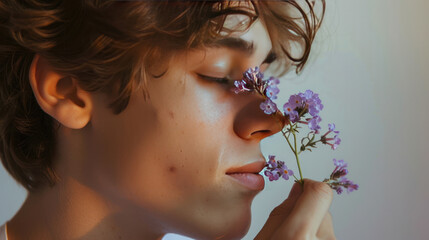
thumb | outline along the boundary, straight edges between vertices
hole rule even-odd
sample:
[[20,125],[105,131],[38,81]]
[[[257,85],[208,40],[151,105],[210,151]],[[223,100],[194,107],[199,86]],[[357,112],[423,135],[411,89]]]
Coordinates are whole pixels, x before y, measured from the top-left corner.
[[280,226],[290,213],[295,205],[296,202],[302,192],[302,187],[300,183],[295,183],[292,188],[289,194],[288,198],[279,205],[272,210],[267,221],[261,230],[255,238],[255,240],[263,240],[269,239],[274,233],[279,226]]

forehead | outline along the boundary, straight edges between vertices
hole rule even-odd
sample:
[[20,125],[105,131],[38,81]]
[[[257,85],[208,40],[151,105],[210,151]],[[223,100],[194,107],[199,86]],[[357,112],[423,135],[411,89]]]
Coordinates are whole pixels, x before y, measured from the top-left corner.
[[[211,6],[217,11],[224,12],[226,13],[210,20],[209,21],[209,25],[213,25],[213,27],[222,25],[214,35],[209,34],[205,31],[198,32],[196,36],[190,38],[191,40],[196,38],[203,40],[201,41],[197,40],[198,43],[192,46],[181,48],[180,45],[177,49],[172,48],[166,55],[166,63],[170,57],[180,55],[186,52],[189,53],[200,50],[209,48],[226,48],[230,50],[236,50],[242,52],[246,56],[252,55],[256,49],[262,48],[265,55],[272,50],[272,44],[269,32],[261,18],[259,18],[252,2],[248,1],[226,1]],[[210,37],[205,37],[199,34],[207,34],[212,36]]]
[[[232,71],[237,75],[241,75],[242,71],[250,67],[259,66],[264,63],[272,49],[272,44],[268,33],[261,21],[257,20],[246,32],[216,41],[216,45],[209,45],[188,51],[178,52],[175,59],[182,59],[182,61],[172,61],[170,64],[181,66],[183,63],[186,69],[195,69],[203,65],[206,73],[217,73],[218,76],[222,75],[227,72]],[[237,70],[243,70],[238,73]]]
[[[208,46],[213,47],[225,47],[234,50],[240,51],[245,54],[249,56],[253,54],[257,49],[262,48],[263,51],[271,51],[272,45],[270,35],[264,23],[258,19],[254,20],[251,20],[251,24],[242,31],[235,31],[231,34],[226,37],[217,39],[213,43]],[[248,24],[249,18],[244,15],[233,16],[232,20],[234,25],[243,25]]]

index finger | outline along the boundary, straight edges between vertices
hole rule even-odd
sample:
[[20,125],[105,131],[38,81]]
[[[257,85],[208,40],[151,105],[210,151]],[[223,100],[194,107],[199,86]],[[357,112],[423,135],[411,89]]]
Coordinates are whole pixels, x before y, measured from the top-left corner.
[[299,183],[295,183],[292,188],[288,197],[288,198],[275,208],[273,210],[270,214],[265,224],[261,230],[255,238],[255,240],[262,240],[271,239],[271,236],[276,232],[279,227],[288,216],[292,210],[295,204],[301,193],[301,187]]
[[304,179],[304,189],[302,194],[301,194],[287,220],[279,227],[279,234],[282,236],[292,236],[292,239],[302,236],[315,236],[318,231],[321,224],[328,211],[332,201],[333,196],[332,189],[325,183],[315,181],[308,179]]

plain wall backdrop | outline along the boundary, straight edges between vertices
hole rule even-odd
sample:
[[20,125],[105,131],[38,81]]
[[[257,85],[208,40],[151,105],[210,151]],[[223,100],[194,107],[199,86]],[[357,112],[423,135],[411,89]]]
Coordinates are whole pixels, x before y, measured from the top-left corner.
[[[282,79],[280,96],[278,104],[283,105],[289,95],[311,89],[319,94],[325,107],[321,114],[323,128],[333,121],[341,132],[342,143],[335,152],[324,146],[302,156],[303,173],[305,177],[321,180],[329,175],[333,168],[332,158],[343,159],[349,163],[349,177],[360,185],[360,189],[348,195],[335,196],[331,209],[337,238],[342,240],[379,239],[400,240],[404,239],[423,240],[429,237],[429,181],[427,174],[429,167],[429,147],[426,139],[429,135],[429,93],[429,46],[429,16],[429,3],[425,0],[359,0],[327,0],[327,9],[323,26],[318,34],[309,64],[300,76],[288,75]],[[293,182],[280,181],[273,183],[267,181],[265,190],[256,197],[252,207],[252,225],[245,239],[253,239],[265,222],[271,210],[286,198]],[[0,224],[11,218],[22,203],[27,193],[15,183],[2,167],[0,173]],[[296,170],[295,163],[282,136],[278,134],[262,141],[262,151],[265,156],[273,154],[286,161],[289,167]],[[163,239],[188,239],[170,234]]]

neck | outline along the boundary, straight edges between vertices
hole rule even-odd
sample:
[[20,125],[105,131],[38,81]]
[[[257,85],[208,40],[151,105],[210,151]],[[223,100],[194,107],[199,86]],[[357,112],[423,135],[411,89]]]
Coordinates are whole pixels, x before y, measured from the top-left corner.
[[83,185],[71,178],[64,178],[52,188],[47,187],[36,192],[29,193],[28,197],[22,207],[16,215],[8,224],[8,234],[9,240],[32,239],[103,239],[107,240],[114,239],[161,239],[163,235],[156,227],[150,225],[150,219],[144,222],[143,218],[124,213],[112,204],[105,201],[101,196],[91,189]]
[[95,176],[98,169],[89,165],[95,160],[86,147],[88,137],[83,132],[60,127],[58,136],[56,153],[53,160],[56,164],[55,171],[58,175],[60,180],[52,187],[44,187],[29,193],[25,202],[14,218],[8,224],[8,234],[9,240],[31,239],[43,239],[47,240],[54,239],[101,239],[105,240],[116,239],[149,239],[154,240],[163,238],[162,222],[156,220],[154,216],[144,211],[141,206],[130,206],[133,204],[120,202],[111,192],[102,191],[95,181],[105,182]]

